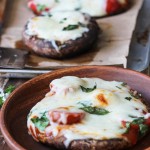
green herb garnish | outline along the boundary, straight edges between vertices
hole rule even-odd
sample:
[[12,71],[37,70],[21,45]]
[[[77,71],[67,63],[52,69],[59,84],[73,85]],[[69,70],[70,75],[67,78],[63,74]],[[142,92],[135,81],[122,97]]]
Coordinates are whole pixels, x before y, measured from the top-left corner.
[[79,7],[75,8],[75,11],[79,11],[81,8],[82,7]]
[[3,97],[0,97],[0,108],[1,108],[4,102],[3,99]]
[[125,97],[126,100],[130,101],[132,98],[133,97]]
[[15,89],[15,86],[9,85],[1,94],[3,95],[1,96],[0,97],[0,108],[1,108],[9,94]]
[[31,120],[34,124],[40,131],[44,131],[47,126],[48,126],[49,122],[48,118],[46,116],[44,112],[42,116],[40,117],[42,118],[36,117],[31,119]]
[[63,18],[59,23],[64,23],[65,20],[67,20],[67,18]]
[[80,85],[80,87],[82,91],[87,93],[91,92],[97,88],[97,84],[96,86],[95,84],[93,88],[86,88]]
[[14,92],[12,91],[16,88],[14,87],[16,86],[10,85],[5,89],[4,93],[7,94],[5,93],[10,94],[12,92]]
[[127,129],[125,133],[128,133],[130,128],[131,124],[134,124],[139,126],[139,138],[144,136],[148,131],[149,129],[148,125],[144,124],[145,120],[145,118],[144,117],[140,117],[133,120],[133,121],[129,123],[128,121],[126,124]]
[[80,22],[78,22],[79,26],[84,27],[86,27],[86,25]]
[[107,110],[102,108],[96,107],[88,106],[82,103],[80,103],[84,106],[79,109],[86,111],[85,112],[91,113],[89,114],[101,115],[105,115],[109,113],[111,113]]
[[61,1],[57,0],[55,0],[56,3],[57,1],[57,3]]
[[68,26],[63,28],[63,31],[75,30],[75,29],[79,28],[79,25],[68,25]]
[[128,114],[129,117],[134,118],[139,118],[137,116],[129,115]]
[[146,136],[146,134],[148,131],[149,130],[148,125],[144,124],[140,124],[139,126],[140,130],[140,137],[143,137],[145,134]]
[[145,120],[144,117],[140,117],[132,121],[132,124],[137,124],[138,125],[144,123]]
[[52,17],[52,14],[48,14],[48,17]]
[[42,5],[38,4],[37,6],[37,10],[40,12],[45,10],[46,6],[47,5]]
[[119,89],[121,89],[121,87],[115,86]]
[[120,85],[124,87],[128,84],[124,82]]

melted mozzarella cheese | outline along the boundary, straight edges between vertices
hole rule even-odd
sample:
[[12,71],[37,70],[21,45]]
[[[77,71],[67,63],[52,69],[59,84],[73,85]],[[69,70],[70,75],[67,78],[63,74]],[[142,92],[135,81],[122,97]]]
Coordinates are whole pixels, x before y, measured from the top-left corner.
[[81,6],[82,6],[80,11],[86,13],[90,14],[92,16],[102,16],[107,15],[106,8],[107,0],[90,0],[92,1],[86,0],[81,0]]
[[[30,19],[27,25],[27,28],[26,33],[29,35],[35,35],[39,38],[42,38],[51,41],[59,41],[62,43],[68,40],[74,40],[80,37],[81,37],[84,32],[88,32],[89,30],[87,27],[88,22],[89,24],[90,17],[88,16],[85,17],[84,15],[78,12],[63,12],[65,13],[55,12],[57,13],[52,13],[52,15],[51,17],[45,16],[33,17],[35,18]],[[73,29],[69,30],[62,30],[65,28],[69,26],[70,25],[78,25],[78,28]],[[57,47],[56,42],[54,46]],[[83,24],[82,27],[79,23]],[[57,50],[59,49],[58,47]]]
[[[53,80],[50,85],[50,91],[43,100],[38,103],[33,107],[31,111],[32,113],[28,119],[28,129],[31,124],[33,128],[33,124],[30,119],[34,116],[40,117],[43,112],[48,112],[51,110],[59,109],[68,108],[69,112],[85,112],[79,108],[81,108],[81,103],[95,107],[99,107],[107,110],[111,113],[104,115],[98,115],[87,113],[81,122],[71,125],[67,128],[60,125],[56,123],[53,123],[47,113],[47,117],[50,119],[51,125],[44,130],[48,131],[52,131],[53,135],[56,136],[59,134],[64,135],[66,139],[64,142],[67,148],[72,140],[87,139],[97,139],[99,140],[115,138],[126,138],[121,135],[127,130],[122,127],[122,121],[133,121],[133,118],[129,116],[143,117],[147,118],[150,114],[144,115],[141,110],[147,112],[147,108],[140,100],[133,97],[129,93],[130,89],[128,86],[122,86],[122,82],[112,81],[106,81],[99,78],[80,78],[72,76],[67,76],[59,79]],[[91,92],[87,93],[82,91],[81,86],[88,88],[93,88],[96,84],[96,89]],[[63,121],[65,122],[65,116],[61,115]],[[127,97],[132,97],[130,101],[125,98]],[[62,128],[59,132],[58,128]]]
[[47,7],[54,7],[56,2],[54,1],[56,0],[34,0],[34,3],[37,5],[45,5]]
[[[58,0],[60,1],[54,0],[35,0],[33,1],[37,4],[48,6],[46,7],[50,8],[50,12],[63,11],[68,11],[72,10],[70,11],[76,10],[80,11],[84,13],[87,13],[92,16],[96,17],[103,16],[107,15],[106,9],[107,5],[107,0]],[[119,3],[123,5],[127,3],[126,0],[118,0]],[[46,12],[42,13],[45,14],[45,13]]]

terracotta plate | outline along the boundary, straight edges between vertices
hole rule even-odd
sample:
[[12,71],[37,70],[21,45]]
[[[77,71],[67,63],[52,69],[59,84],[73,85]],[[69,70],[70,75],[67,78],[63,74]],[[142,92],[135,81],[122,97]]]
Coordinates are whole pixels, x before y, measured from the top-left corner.
[[[39,76],[30,80],[21,86],[13,92],[4,105],[2,109],[1,115],[1,126],[2,132],[8,144],[12,149],[19,150],[25,149],[32,150],[54,150],[54,148],[43,145],[34,141],[31,136],[28,135],[26,124],[27,118],[27,113],[28,115],[30,109],[39,101],[40,101],[49,90],[49,84],[53,79],[68,75],[72,75],[80,77],[98,77],[107,80],[113,80],[122,81],[128,83],[131,87],[139,92],[145,97],[147,102],[150,104],[150,77],[147,76],[137,72],[120,68],[115,67],[95,66],[86,66],[82,67],[78,67],[63,69]],[[150,134],[143,138],[135,147],[131,149],[138,150],[143,150],[147,148],[150,148]]]

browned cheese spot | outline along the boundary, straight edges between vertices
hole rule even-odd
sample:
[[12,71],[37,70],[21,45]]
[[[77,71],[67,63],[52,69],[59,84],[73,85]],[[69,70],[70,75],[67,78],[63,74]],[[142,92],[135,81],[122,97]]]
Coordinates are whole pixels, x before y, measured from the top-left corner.
[[104,106],[108,105],[108,101],[107,100],[103,94],[99,94],[98,96],[97,94],[97,98],[100,103],[100,105]]

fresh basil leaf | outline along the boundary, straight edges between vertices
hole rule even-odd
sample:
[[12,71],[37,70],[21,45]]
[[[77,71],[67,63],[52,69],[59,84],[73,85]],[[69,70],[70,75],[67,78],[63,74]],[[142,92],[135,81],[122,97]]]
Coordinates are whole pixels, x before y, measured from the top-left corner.
[[4,93],[10,94],[12,92],[14,92],[12,91],[16,88],[14,87],[16,86],[10,85],[5,89]]
[[0,108],[1,108],[4,102],[3,99],[3,97],[0,97]]
[[126,128],[127,128],[125,132],[126,133],[128,133],[130,128],[130,122],[126,122]]
[[63,28],[63,31],[75,30],[75,29],[79,28],[79,25],[68,25],[68,26]]
[[124,82],[120,85],[124,87],[128,84]]
[[0,97],[0,109],[4,103],[4,102],[8,96],[15,88],[15,86],[11,85],[10,85],[3,91],[5,92],[1,92],[4,94]]
[[80,22],[78,22],[79,26],[84,27],[86,27],[86,25]]
[[78,11],[82,8],[80,7],[76,8],[75,7],[75,11]]
[[140,124],[139,126],[140,130],[140,137],[141,137],[145,136],[149,129],[148,125],[144,124]]
[[134,118],[139,118],[137,116],[129,115],[128,114],[129,117]]
[[144,124],[145,120],[144,117],[140,117],[133,120],[133,121],[129,123],[128,121],[126,124],[127,129],[125,133],[129,133],[128,132],[130,129],[131,124],[135,124],[139,126],[139,138],[143,136],[147,133],[149,129],[148,125]]
[[93,88],[86,88],[80,85],[80,87],[82,91],[87,93],[91,92],[97,88],[97,84],[96,86],[95,84]]
[[47,5],[43,5],[39,4],[37,6],[37,10],[40,12],[44,10],[45,10],[46,6]]
[[48,17],[52,17],[52,14],[48,14]]
[[59,23],[64,23],[65,20],[67,20],[67,18],[63,18]]
[[121,87],[115,86],[119,89],[121,89]]
[[87,105],[80,103],[84,106],[79,109],[86,111],[85,112],[91,113],[89,114],[101,115],[105,115],[109,113],[111,113],[107,110],[102,108],[89,106],[88,107]]
[[132,123],[133,124],[139,124],[137,125],[142,124],[143,124],[145,120],[144,117],[140,117],[138,118],[133,120]]
[[132,98],[133,97],[125,97],[126,100],[130,101]]
[[32,118],[31,120],[34,124],[40,131],[44,131],[47,126],[48,126],[49,122],[48,118],[46,117],[45,113],[40,117],[42,118],[36,117],[37,118]]

